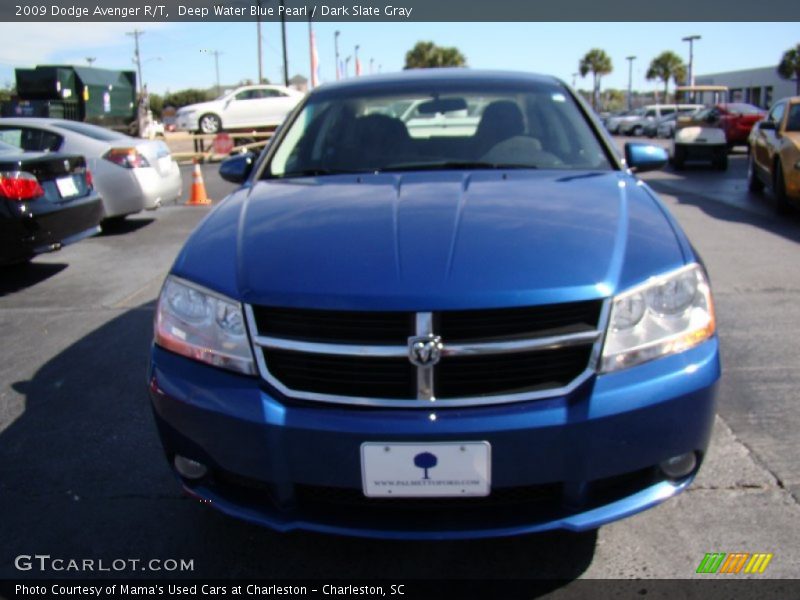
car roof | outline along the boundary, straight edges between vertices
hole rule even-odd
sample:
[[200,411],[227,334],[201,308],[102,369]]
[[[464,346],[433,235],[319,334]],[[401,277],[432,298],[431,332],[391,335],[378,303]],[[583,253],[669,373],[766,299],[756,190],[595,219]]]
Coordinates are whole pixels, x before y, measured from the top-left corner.
[[565,85],[562,81],[553,76],[511,71],[487,70],[477,70],[466,68],[431,68],[429,69],[411,69],[393,73],[361,76],[324,84],[314,89],[310,94],[315,95],[321,94],[334,96],[342,93],[379,91],[393,89],[400,91],[405,87],[411,88],[428,83],[447,86],[449,84],[474,84],[483,82],[489,85],[501,85],[533,83]]
[[36,126],[47,128],[52,127],[56,127],[62,123],[70,123],[71,121],[63,119],[40,117],[5,117],[0,119],[0,125],[5,124],[17,125]]

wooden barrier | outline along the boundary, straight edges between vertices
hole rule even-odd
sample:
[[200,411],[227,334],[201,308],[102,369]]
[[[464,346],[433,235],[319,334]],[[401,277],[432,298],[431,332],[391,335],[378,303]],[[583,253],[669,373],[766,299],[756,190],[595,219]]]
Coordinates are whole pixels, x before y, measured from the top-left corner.
[[275,128],[269,130],[263,130],[244,132],[226,132],[234,142],[234,146],[229,154],[218,154],[214,151],[213,142],[216,136],[215,134],[189,134],[192,144],[193,150],[177,150],[171,149],[171,153],[174,159],[179,162],[190,162],[196,159],[202,162],[213,162],[222,160],[230,155],[248,151],[259,152],[269,141],[275,133]]

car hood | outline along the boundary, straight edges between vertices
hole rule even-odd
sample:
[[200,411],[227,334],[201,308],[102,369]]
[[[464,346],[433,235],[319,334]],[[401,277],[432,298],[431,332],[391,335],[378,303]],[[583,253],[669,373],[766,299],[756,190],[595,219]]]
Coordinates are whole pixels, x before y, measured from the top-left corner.
[[426,310],[529,305],[605,297],[656,274],[685,264],[691,251],[659,202],[643,184],[622,172],[484,171],[470,173],[449,171],[420,173],[349,175],[256,182],[251,188],[238,191],[218,206],[192,235],[177,260],[173,272],[248,303],[294,307],[402,310]]
[[224,102],[218,101],[208,101],[184,106],[177,111],[177,114],[183,114],[191,112],[195,112],[197,113],[205,111],[213,110],[214,111],[219,110],[223,103]]

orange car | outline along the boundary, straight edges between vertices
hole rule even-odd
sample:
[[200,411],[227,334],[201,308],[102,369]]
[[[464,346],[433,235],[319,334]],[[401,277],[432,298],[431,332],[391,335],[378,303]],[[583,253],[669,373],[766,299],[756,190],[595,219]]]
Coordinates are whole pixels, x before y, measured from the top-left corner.
[[785,211],[792,202],[800,204],[800,95],[781,100],[774,105],[765,119],[753,127],[749,139],[749,160],[748,177],[750,190],[757,192],[762,190],[766,184],[771,187],[775,196],[778,210]]

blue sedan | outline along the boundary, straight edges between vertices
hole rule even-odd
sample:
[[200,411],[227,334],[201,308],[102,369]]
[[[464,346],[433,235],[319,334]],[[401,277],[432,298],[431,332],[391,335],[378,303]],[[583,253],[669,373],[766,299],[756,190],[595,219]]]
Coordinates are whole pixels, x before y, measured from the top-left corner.
[[[240,155],[222,164],[222,176],[242,186],[217,206],[186,242],[165,282],[158,302],[148,384],[156,421],[168,461],[185,491],[224,513],[283,531],[296,529],[379,538],[437,539],[505,536],[554,529],[587,530],[647,509],[687,488],[704,459],[711,432],[720,367],[715,318],[708,276],[699,256],[664,205],[634,173],[664,166],[665,151],[647,144],[628,144],[623,160],[579,96],[555,78],[515,73],[432,69],[350,80],[317,88],[296,108],[262,156]],[[408,127],[408,105],[418,126]]]

